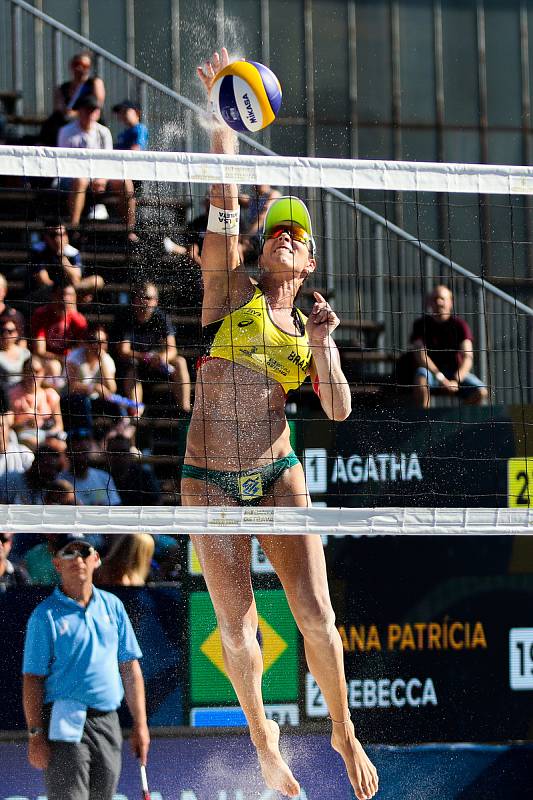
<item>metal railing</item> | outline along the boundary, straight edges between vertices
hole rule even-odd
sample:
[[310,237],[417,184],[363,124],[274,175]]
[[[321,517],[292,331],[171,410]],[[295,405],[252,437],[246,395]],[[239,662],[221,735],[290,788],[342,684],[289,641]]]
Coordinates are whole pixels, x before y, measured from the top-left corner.
[[[334,189],[310,194],[323,213],[317,223],[318,233],[322,238],[325,267],[316,285],[334,292],[336,308],[345,316],[372,319],[385,323],[378,348],[398,354],[406,349],[413,320],[425,311],[425,295],[437,281],[445,280],[454,290],[456,313],[466,319],[475,334],[476,372],[491,389],[495,402],[520,403],[533,401],[532,360],[532,327],[533,309],[448,258],[345,194]],[[200,106],[154,79],[22,0],[3,0],[3,14],[11,10],[11,62],[5,49],[0,64],[10,78],[12,88],[21,94],[17,109],[19,114],[42,115],[50,113],[54,87],[63,82],[70,57],[81,47],[94,52],[97,72],[105,81],[108,107],[126,97],[137,99],[141,103],[144,118],[150,128],[150,149],[201,152],[208,150],[207,132],[202,124],[203,111]],[[241,151],[275,154],[259,142],[241,134]],[[376,371],[384,372],[387,368],[383,363]]]

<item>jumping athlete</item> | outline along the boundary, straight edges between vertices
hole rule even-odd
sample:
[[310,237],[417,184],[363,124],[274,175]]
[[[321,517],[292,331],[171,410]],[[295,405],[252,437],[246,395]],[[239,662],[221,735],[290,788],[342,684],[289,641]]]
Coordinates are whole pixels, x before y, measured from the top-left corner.
[[[249,279],[238,256],[239,213],[237,185],[212,185],[210,195],[210,211],[201,259],[204,287],[202,318],[206,349],[198,371],[195,399],[182,476],[182,500],[184,504],[229,506],[256,505],[304,507],[311,505],[302,466],[292,450],[285,412],[286,392],[311,377],[326,415],[333,420],[345,420],[351,412],[350,392],[331,334],[340,321],[319,292],[309,318],[294,308],[294,299],[307,276],[316,270],[315,245],[307,206],[293,196],[274,200],[265,218],[258,285]],[[329,596],[324,554],[320,537],[313,535],[280,536],[268,535],[258,537],[284,588],[291,609],[304,640],[307,663],[326,700],[332,724],[331,746],[341,755],[358,800],[368,800],[377,792],[378,776],[355,734],[348,707],[342,645]],[[258,621],[250,577],[250,537],[242,535],[192,536],[215,610],[222,640],[225,666],[247,720],[267,787],[294,798],[301,788],[279,752],[279,727],[266,717],[261,694],[262,654],[256,637]],[[209,96],[216,74],[230,61],[224,48],[197,70]],[[213,123],[212,153],[234,153],[236,137],[228,126]]]

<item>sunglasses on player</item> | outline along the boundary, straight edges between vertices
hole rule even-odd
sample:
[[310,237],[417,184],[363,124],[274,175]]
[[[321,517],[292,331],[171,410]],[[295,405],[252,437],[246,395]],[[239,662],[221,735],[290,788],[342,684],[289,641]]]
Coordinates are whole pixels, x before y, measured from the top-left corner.
[[302,243],[309,247],[312,242],[311,237],[307,231],[298,225],[287,223],[283,223],[273,227],[265,232],[264,236],[265,240],[270,239],[277,239],[284,233],[288,233],[291,239],[300,243]]
[[68,545],[60,550],[56,555],[62,560],[68,561],[76,559],[79,556],[84,560],[94,553],[95,553],[95,549],[90,545],[81,544],[79,545]]

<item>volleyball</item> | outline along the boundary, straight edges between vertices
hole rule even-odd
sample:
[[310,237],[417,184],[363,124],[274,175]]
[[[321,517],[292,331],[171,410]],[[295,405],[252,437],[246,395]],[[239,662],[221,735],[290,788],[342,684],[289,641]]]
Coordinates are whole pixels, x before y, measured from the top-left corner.
[[282,93],[281,86],[277,78],[269,68],[257,62],[251,61],[235,61],[226,66],[218,75],[213,85],[211,98],[215,114],[234,130],[256,132],[268,126],[274,121],[281,105]]

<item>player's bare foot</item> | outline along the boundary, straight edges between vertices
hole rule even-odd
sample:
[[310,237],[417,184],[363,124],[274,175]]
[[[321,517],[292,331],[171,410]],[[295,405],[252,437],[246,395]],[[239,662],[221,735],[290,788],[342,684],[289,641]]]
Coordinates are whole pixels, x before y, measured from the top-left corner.
[[376,793],[378,789],[378,778],[376,769],[364,751],[362,745],[355,736],[354,727],[351,721],[344,722],[333,722],[331,742],[333,748],[340,754],[344,761],[350,782],[358,800],[370,800]]
[[280,732],[277,723],[272,720],[267,720],[268,728],[266,742],[260,746],[255,743],[262,774],[267,787],[289,797],[296,797],[300,792],[300,787],[288,766],[284,761],[279,750],[279,740]]

